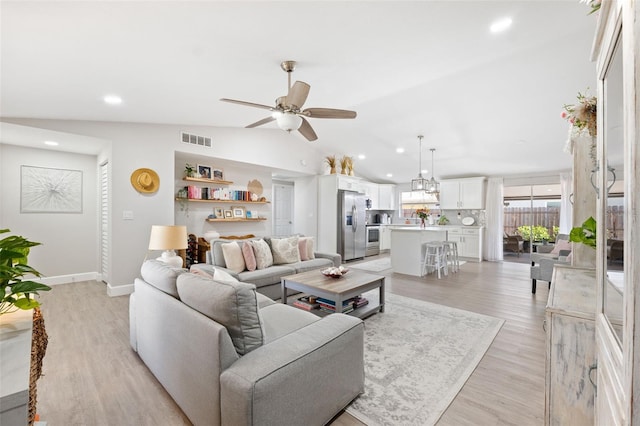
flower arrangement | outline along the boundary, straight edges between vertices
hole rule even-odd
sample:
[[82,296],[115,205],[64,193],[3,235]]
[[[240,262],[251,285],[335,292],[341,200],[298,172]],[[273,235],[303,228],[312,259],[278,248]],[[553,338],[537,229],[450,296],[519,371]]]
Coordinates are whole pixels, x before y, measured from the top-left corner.
[[420,219],[424,220],[428,218],[430,210],[427,208],[423,208],[421,209],[417,209],[415,213]]
[[569,241],[574,242],[581,243],[592,248],[596,248],[596,220],[592,217],[587,218],[581,226],[576,227],[572,228],[570,232],[570,236]]
[[587,129],[590,135],[594,138],[597,134],[597,97],[589,97],[581,93],[577,95],[578,103],[574,105],[565,103],[564,108],[560,116],[570,122],[573,127],[582,130]]

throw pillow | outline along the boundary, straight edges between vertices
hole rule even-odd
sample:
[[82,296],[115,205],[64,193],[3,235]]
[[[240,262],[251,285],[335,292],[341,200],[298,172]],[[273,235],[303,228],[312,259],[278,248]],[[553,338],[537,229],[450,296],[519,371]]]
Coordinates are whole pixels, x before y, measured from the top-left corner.
[[571,242],[567,240],[561,240],[557,241],[553,249],[550,253],[554,254],[554,255],[558,256],[560,252],[560,250],[570,250],[572,249],[571,244]]
[[273,264],[287,264],[300,262],[300,255],[298,247],[299,236],[292,236],[294,237],[282,238],[271,238],[271,247],[273,258]]
[[313,237],[306,237],[307,239],[307,254],[309,259],[315,259],[315,254],[314,241]]
[[264,240],[260,239],[261,240],[255,240],[250,242],[253,248],[256,261],[256,266],[258,270],[267,268],[273,265],[273,258],[271,250],[267,244]]
[[227,269],[237,273],[241,272],[245,270],[245,263],[243,255],[240,247],[236,241],[230,243],[222,244],[222,249],[223,255]]
[[303,261],[309,260],[308,254],[307,251],[307,241],[306,237],[300,237],[298,243],[298,248],[300,256],[300,260]]
[[223,270],[217,267],[214,269],[214,273],[212,278],[217,281],[232,282],[238,282],[238,281],[235,277]]
[[222,281],[216,281],[193,274],[182,274],[177,281],[177,289],[182,302],[224,326],[228,331],[237,353],[242,356],[259,347],[264,343],[264,336],[262,323],[259,313],[259,304],[255,286],[249,283]]
[[246,266],[247,271],[252,271],[256,270],[257,266],[256,260],[252,245],[248,242],[244,242],[242,245],[242,252]]

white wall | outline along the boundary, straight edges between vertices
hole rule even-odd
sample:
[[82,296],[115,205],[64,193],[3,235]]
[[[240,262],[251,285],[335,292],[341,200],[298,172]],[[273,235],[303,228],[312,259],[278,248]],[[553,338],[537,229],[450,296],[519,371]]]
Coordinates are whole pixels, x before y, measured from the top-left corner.
[[[97,156],[63,153],[40,149],[26,148],[12,145],[0,144],[0,193],[3,201],[0,207],[0,228],[9,228],[12,234],[18,234],[33,241],[41,242],[43,245],[32,248],[29,257],[29,264],[46,276],[55,276],[85,273],[95,273],[99,271],[99,249],[97,183]],[[76,170],[82,170],[82,213],[20,213],[20,187],[21,165]]]
[[[111,177],[111,231],[109,295],[125,294],[131,291],[134,278],[139,276],[139,268],[147,253],[148,241],[151,224],[175,224],[175,151],[196,155],[236,161],[312,175],[324,173],[323,157],[315,148],[301,137],[274,129],[240,129],[197,126],[96,122],[58,120],[18,119],[2,118],[6,122],[99,138],[111,141],[111,150],[99,158],[109,160]],[[159,191],[153,194],[141,194],[134,190],[129,181],[132,172],[140,167],[150,168],[156,171],[160,178]],[[213,137],[213,149],[181,143],[180,131]],[[124,211],[133,212],[133,220],[123,220]]]

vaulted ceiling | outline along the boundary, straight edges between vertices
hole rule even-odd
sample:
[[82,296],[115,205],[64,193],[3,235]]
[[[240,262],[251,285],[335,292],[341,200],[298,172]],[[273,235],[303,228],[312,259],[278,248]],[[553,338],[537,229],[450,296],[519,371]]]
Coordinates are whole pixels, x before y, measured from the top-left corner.
[[[223,97],[270,105],[287,92],[287,75],[279,68],[282,60],[298,61],[292,80],[303,80],[312,86],[304,107],[326,107],[355,110],[359,114],[355,120],[309,119],[319,138],[310,143],[297,132],[285,136],[298,139],[300,144],[316,144],[320,154],[353,155],[358,173],[375,181],[405,183],[417,175],[420,168],[418,134],[423,134],[422,168],[432,175],[430,148],[435,148],[435,177],[440,178],[479,175],[523,175],[571,169],[571,157],[563,151],[568,128],[560,113],[564,104],[575,103],[577,92],[595,94],[595,64],[589,60],[597,14],[588,15],[589,7],[576,1],[475,1],[158,1],[116,2],[1,1],[1,39],[0,114],[11,117],[187,124],[242,128],[268,115],[268,111],[220,102]],[[491,33],[488,28],[496,19],[511,17],[512,27],[501,33]],[[118,94],[124,102],[118,106],[106,105],[101,99],[108,94]],[[283,133],[272,123],[263,126]]]

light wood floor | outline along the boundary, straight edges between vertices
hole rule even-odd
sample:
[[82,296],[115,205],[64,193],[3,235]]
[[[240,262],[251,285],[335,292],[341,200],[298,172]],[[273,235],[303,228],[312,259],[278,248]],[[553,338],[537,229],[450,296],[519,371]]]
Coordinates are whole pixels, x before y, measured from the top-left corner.
[[[128,297],[108,298],[104,283],[82,282],[55,286],[51,292],[42,294],[43,312],[49,337],[49,345],[44,361],[44,375],[38,383],[38,412],[47,426],[92,425],[189,425],[189,421],[129,346]],[[483,262],[463,264],[460,272],[439,280],[431,275],[422,279],[388,272],[386,284],[388,292],[506,319],[505,324],[473,374],[439,421],[439,425],[543,425],[545,336],[542,326],[548,290],[546,285],[539,285],[537,295],[530,293],[529,268],[528,264]],[[344,412],[333,420],[333,425],[343,426],[363,424]]]

